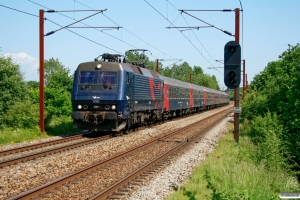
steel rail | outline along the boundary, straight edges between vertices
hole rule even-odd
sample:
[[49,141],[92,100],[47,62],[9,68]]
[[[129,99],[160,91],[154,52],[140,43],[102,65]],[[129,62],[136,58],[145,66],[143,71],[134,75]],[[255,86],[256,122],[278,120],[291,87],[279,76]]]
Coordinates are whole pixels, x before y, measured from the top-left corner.
[[57,153],[68,150],[91,144],[94,143],[107,139],[111,137],[110,135],[106,135],[99,138],[94,139],[81,142],[73,144],[68,145],[54,149],[52,149],[36,153],[24,156],[24,157],[17,158],[8,160],[1,162],[0,163],[0,168],[1,168],[15,164],[22,162],[23,162],[34,159],[40,157]]
[[29,151],[35,149],[44,147],[49,146],[55,145],[57,144],[64,143],[82,138],[82,136],[85,134],[79,134],[77,135],[76,135],[68,137],[55,140],[43,142],[35,144],[23,146],[24,147],[19,147],[11,149],[0,151],[0,156],[3,156],[12,154],[20,152]]
[[[187,128],[192,128],[197,124],[201,123],[206,120],[208,120],[214,116],[221,113],[216,114],[191,124],[186,127],[175,130],[168,133],[160,137],[155,137],[149,141],[137,147],[132,148],[124,152],[122,152],[114,156],[98,162],[98,163],[93,164],[80,170],[66,175],[37,187],[30,190],[24,192],[16,196],[9,198],[10,200],[19,199],[25,199],[36,198],[40,195],[46,193],[50,191],[50,192],[63,185],[71,183],[74,181],[79,180],[83,178],[94,171],[112,163],[117,159],[122,159],[120,158],[126,157],[134,152],[146,147],[152,145],[153,143],[160,142],[165,138],[171,135],[178,133],[182,131],[186,131]],[[109,189],[109,194],[111,194],[112,189]],[[123,178],[122,181],[126,180],[127,179]],[[189,140],[182,140],[187,142]],[[232,108],[228,108],[231,109],[232,111]],[[108,190],[107,188],[105,191]],[[223,112],[225,111],[220,111]],[[109,187],[110,188],[113,186]]]

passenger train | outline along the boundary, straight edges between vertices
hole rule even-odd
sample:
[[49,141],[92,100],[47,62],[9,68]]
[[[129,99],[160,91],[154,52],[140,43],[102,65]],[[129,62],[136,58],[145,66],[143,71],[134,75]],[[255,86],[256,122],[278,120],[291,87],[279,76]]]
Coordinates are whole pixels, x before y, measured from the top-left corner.
[[229,95],[224,92],[173,79],[168,77],[163,76],[156,72],[135,64],[123,62],[118,58],[118,55],[106,54],[102,54],[102,61],[85,62],[80,64],[75,72],[72,93],[72,116],[75,127],[85,130],[110,131],[123,131],[141,125],[149,124],[170,118],[189,114],[212,108],[229,104]]

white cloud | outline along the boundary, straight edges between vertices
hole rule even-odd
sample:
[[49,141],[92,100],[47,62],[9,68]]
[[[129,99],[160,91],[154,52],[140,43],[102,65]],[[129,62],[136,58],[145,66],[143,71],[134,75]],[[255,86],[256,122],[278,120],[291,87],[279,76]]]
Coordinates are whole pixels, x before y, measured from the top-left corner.
[[39,65],[39,59],[31,56],[27,54],[22,52],[22,53],[13,54],[11,53],[6,53],[2,56],[7,57],[11,57],[14,62],[20,65],[21,72],[24,73],[24,77],[26,81],[31,80],[38,81],[39,79],[38,71]]

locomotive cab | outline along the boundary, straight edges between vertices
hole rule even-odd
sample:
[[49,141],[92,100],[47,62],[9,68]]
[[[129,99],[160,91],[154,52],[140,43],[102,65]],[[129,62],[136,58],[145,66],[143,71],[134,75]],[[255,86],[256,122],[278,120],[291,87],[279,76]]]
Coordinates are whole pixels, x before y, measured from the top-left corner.
[[122,114],[120,106],[120,101],[122,100],[123,92],[121,88],[123,80],[122,76],[123,72],[121,64],[122,63],[97,61],[95,62],[89,62],[80,64],[75,72],[74,79],[72,97],[72,118],[73,118],[75,127],[80,129],[109,131],[116,130],[122,123]]

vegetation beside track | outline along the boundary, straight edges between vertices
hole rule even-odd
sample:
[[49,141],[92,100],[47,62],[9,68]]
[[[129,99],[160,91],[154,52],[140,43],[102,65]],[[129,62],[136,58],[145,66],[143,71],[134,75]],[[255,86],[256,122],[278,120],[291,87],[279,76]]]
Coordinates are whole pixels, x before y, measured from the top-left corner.
[[175,188],[176,192],[167,199],[247,199],[279,199],[278,194],[281,192],[300,192],[300,187],[299,183],[300,177],[300,100],[300,90],[299,86],[300,78],[299,74],[300,68],[300,44],[294,46],[289,45],[288,49],[279,56],[279,60],[268,63],[264,71],[255,76],[246,93],[242,105],[243,110],[241,116],[240,143],[236,144],[232,138],[232,134],[228,134],[222,139],[217,147],[215,152],[210,155],[207,160],[194,170],[189,182],[180,188]]
[[20,71],[20,66],[13,61],[10,57],[0,57],[0,91],[2,91],[0,97],[0,145],[15,143],[37,139],[44,138],[55,135],[65,135],[77,131],[77,130],[72,127],[73,125],[70,115],[71,115],[71,91],[73,78],[69,74],[70,70],[66,68],[56,59],[45,60],[45,129],[45,133],[41,135],[39,128],[39,83],[34,81],[24,81],[22,73]]
[[[261,158],[271,147],[263,153],[259,147],[252,143],[251,139],[246,135],[247,129],[243,128],[241,130],[242,134],[238,145],[233,139],[232,129],[221,139],[215,149],[211,154],[207,155],[207,159],[197,167],[194,170],[190,178],[189,182],[178,188],[174,188],[175,192],[165,199],[172,200],[209,199],[220,200],[243,200],[278,199],[279,192],[292,192],[299,191],[300,187],[298,182],[293,174],[283,169],[278,159],[277,155],[270,155],[269,159],[263,161]],[[268,152],[271,154],[274,152]]]
[[242,115],[243,123],[249,124],[248,135],[257,146],[274,146],[273,141],[269,139],[270,137],[279,142],[275,145],[281,146],[276,151],[279,155],[283,155],[284,158],[288,160],[289,167],[300,174],[300,105],[300,89],[299,85],[300,81],[300,45],[298,44],[294,46],[289,45],[287,50],[282,53],[277,61],[269,62],[263,72],[255,76],[247,91],[246,92],[245,99],[242,103],[243,110]]

